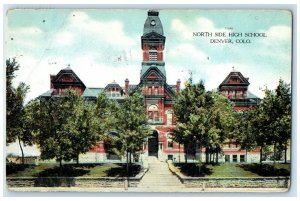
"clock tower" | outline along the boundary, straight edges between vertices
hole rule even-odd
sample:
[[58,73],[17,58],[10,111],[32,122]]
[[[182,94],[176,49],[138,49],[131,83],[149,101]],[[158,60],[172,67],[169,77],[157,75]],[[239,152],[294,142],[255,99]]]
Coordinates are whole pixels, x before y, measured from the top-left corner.
[[180,81],[175,85],[167,85],[165,63],[163,59],[163,54],[166,38],[164,35],[162,23],[159,17],[159,12],[157,11],[150,10],[144,25],[143,34],[141,37],[141,46],[143,54],[139,87],[142,88],[143,94],[145,98],[145,106],[147,111],[148,125],[153,129],[153,134],[148,138],[147,149],[149,156],[156,156],[161,159],[173,158],[178,150],[178,145],[171,140],[172,132],[174,130],[176,122],[175,119],[173,109],[174,100],[176,95],[180,89]]

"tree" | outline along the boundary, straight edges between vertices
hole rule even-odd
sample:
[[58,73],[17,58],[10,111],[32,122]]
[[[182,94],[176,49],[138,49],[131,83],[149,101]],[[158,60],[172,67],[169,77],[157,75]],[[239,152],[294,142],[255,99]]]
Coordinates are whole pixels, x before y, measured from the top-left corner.
[[[284,83],[284,81],[280,79],[277,87],[275,91],[270,90],[266,88],[264,91],[265,92],[265,96],[260,105],[256,113],[253,118],[253,128],[255,128],[257,134],[256,137],[256,141],[259,146],[261,146],[261,163],[262,161],[262,151],[265,145],[273,145],[273,159],[275,164],[276,156],[276,150],[281,151],[283,146],[286,152],[287,147],[291,134],[291,99],[290,88],[288,84]],[[285,155],[285,163],[286,161],[286,154]]]
[[96,122],[94,112],[94,106],[89,103],[85,103],[77,93],[77,91],[67,90],[63,96],[59,97],[51,97],[48,99],[33,100],[28,107],[28,120],[30,120],[31,131],[35,137],[35,141],[39,146],[41,153],[41,159],[51,159],[55,158],[60,163],[60,167],[62,167],[62,160],[68,161],[77,157],[77,163],[79,154],[87,152],[96,142],[99,138],[98,134],[96,132]]
[[283,146],[285,150],[285,163],[286,161],[286,154],[287,150],[288,142],[291,136],[291,95],[290,88],[288,84],[284,83],[284,81],[280,79],[277,88],[273,91],[266,88],[265,91],[265,96],[260,106],[260,110],[261,114],[264,125],[261,126],[264,130],[265,137],[270,145],[273,145],[273,152],[274,164],[276,159],[276,150],[281,151]]
[[95,114],[95,105],[90,102],[84,102],[81,98],[77,104],[74,113],[67,122],[64,128],[66,133],[70,132],[72,134],[70,135],[71,139],[73,152],[73,159],[77,158],[76,159],[77,164],[79,164],[79,156],[81,153],[85,153],[90,150],[91,146],[95,145],[98,140],[100,140],[101,134],[97,133],[97,118]]
[[[185,161],[187,164],[188,147],[200,147],[200,151],[203,145],[208,148],[209,144],[209,136],[215,135],[219,131],[210,125],[212,116],[211,117],[212,112],[213,100],[211,92],[206,92],[204,85],[202,81],[196,84],[192,84],[192,80],[190,79],[185,88],[177,97],[174,106],[174,110],[177,120],[177,124],[176,129],[174,135],[174,141],[184,144],[185,150]],[[200,164],[201,162],[201,155],[200,157]]]
[[291,90],[290,85],[289,85],[282,80],[280,79],[277,87],[275,91],[276,118],[277,116],[275,123],[275,126],[278,133],[278,138],[279,148],[284,146],[284,151],[285,155],[284,158],[285,164],[287,161],[287,148],[289,141],[291,137],[291,114],[292,110],[291,101]]
[[255,139],[255,130],[253,122],[256,116],[256,109],[251,109],[244,112],[240,114],[237,114],[237,121],[239,130],[237,138],[241,145],[241,149],[244,150],[246,150],[246,156],[245,158],[247,163],[247,155],[248,151],[250,151],[256,148],[257,144],[257,143]]
[[126,161],[127,173],[129,173],[129,166],[131,163],[131,156],[137,152],[142,150],[142,146],[146,139],[149,134],[149,130],[146,124],[146,112],[142,95],[138,92],[135,92],[134,94],[125,98],[123,103],[118,107],[117,120],[115,125],[117,136],[113,140],[116,148],[115,150],[118,155],[122,156],[126,155]]
[[19,84],[17,88],[14,88],[12,84],[14,78],[16,77],[15,72],[19,69],[19,65],[15,59],[10,60],[10,59],[6,60],[6,118],[6,143],[8,144],[13,142],[18,141],[22,155],[22,164],[24,164],[24,154],[22,146],[22,141],[24,146],[31,145],[32,141],[32,137],[29,132],[26,132],[24,119],[25,115],[24,107],[24,103],[26,95],[29,89],[29,86],[22,82]]
[[104,140],[107,139],[109,140],[109,136],[111,132],[115,131],[115,126],[117,122],[118,111],[119,109],[117,102],[108,99],[105,93],[100,93],[97,98],[96,103],[95,114],[97,118],[96,119],[96,129],[99,134],[103,135],[102,137]]
[[232,105],[227,98],[217,93],[213,92],[212,95],[213,100],[213,104],[210,108],[206,108],[211,111],[210,112],[211,116],[209,125],[211,125],[211,128],[209,128],[208,134],[209,147],[212,148],[213,154],[215,153],[216,155],[216,163],[218,163],[218,155],[221,151],[221,147],[225,139],[236,139],[237,137],[237,132],[236,134],[238,122],[236,118],[236,113],[234,110]]

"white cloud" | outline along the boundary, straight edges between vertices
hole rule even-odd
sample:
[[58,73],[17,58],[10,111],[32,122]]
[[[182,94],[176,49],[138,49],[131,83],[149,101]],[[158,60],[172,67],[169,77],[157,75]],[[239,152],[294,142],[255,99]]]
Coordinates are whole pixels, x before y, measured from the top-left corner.
[[23,36],[27,36],[38,35],[43,34],[43,32],[40,28],[31,26],[32,27],[26,27],[12,28],[8,29],[9,36],[10,35]]
[[13,52],[15,48],[16,49],[20,49],[24,47],[26,48],[30,48],[32,49],[37,47],[37,37],[42,36],[43,32],[40,28],[36,27],[27,27],[11,28],[7,27],[7,30],[5,36],[6,43],[8,48],[6,48],[6,52],[9,53]]
[[206,60],[207,59],[207,55],[201,50],[194,45],[193,45],[189,43],[181,43],[183,44],[179,44],[168,51],[166,55],[166,59],[168,59],[172,61],[177,60],[192,60],[196,63],[197,62],[202,62]]
[[65,58],[59,57],[44,57],[39,59],[29,55],[25,55],[27,56],[18,57],[17,60],[20,66],[19,72],[18,70],[16,74],[17,75],[14,81],[14,86],[17,86],[20,82],[24,82],[31,87],[26,97],[25,102],[26,102],[37,97],[43,93],[50,89],[50,74],[58,74],[59,70],[65,67],[67,63],[65,62]]
[[279,42],[283,41],[286,42],[290,42],[291,40],[291,27],[286,26],[282,25],[276,25],[271,27],[267,30],[265,32],[267,36],[268,40],[264,40],[266,41],[275,42]]
[[92,53],[89,53],[74,59],[71,64],[71,67],[74,71],[84,83],[88,87],[104,87],[108,84],[115,80],[122,88],[124,85],[124,81],[127,77],[130,81],[130,84],[138,84],[140,75],[140,66],[138,65],[127,64],[123,62],[117,67],[112,63],[110,64],[99,61],[96,55]]
[[61,31],[63,32],[58,32],[60,33],[55,34],[54,39],[54,45],[63,46],[69,46],[73,44],[74,42],[74,34],[70,32],[66,31]]
[[198,29],[201,30],[202,30],[206,32],[220,32],[225,30],[224,28],[220,29],[216,28],[212,20],[202,17],[200,17],[196,19],[196,24]]
[[216,32],[225,32],[227,31],[223,28],[219,28],[215,27],[214,22],[211,20],[207,18],[203,17],[199,17],[193,21],[195,23],[189,23],[189,24],[178,19],[176,19],[172,20],[171,24],[171,28],[175,33],[179,35],[184,39],[190,40],[193,39],[193,32],[212,32],[213,34]]
[[115,20],[111,21],[104,21],[96,20],[90,17],[84,12],[72,12],[69,16],[69,20],[71,28],[72,28],[79,33],[84,33],[92,35],[92,37],[98,40],[105,41],[106,43],[110,43],[115,46],[119,46],[123,47],[135,45],[136,41],[126,35],[123,29],[123,23],[120,21]]
[[175,33],[179,34],[185,39],[190,39],[194,36],[192,36],[193,30],[190,28],[180,20],[178,19],[174,19],[173,21],[172,19],[171,25],[171,29],[176,32]]

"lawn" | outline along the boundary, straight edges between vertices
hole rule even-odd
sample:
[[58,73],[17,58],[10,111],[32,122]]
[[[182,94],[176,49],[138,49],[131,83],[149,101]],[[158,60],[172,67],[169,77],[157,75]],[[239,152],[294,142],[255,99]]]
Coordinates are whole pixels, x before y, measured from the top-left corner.
[[[109,177],[126,176],[126,164],[103,163],[105,164],[64,164],[61,170],[57,164],[50,164],[28,165],[7,165],[7,177]],[[129,176],[134,176],[139,173],[141,168],[140,165],[132,164],[132,169],[131,167]]]
[[217,165],[208,165],[208,168],[211,168],[212,174],[210,175],[204,176],[207,177],[257,177],[258,175],[250,171],[247,171],[240,167],[239,166],[238,164],[228,163],[223,163],[225,164]]
[[226,163],[216,165],[210,164],[203,164],[199,173],[199,164],[197,163],[180,164],[176,163],[178,164],[174,164],[181,172],[183,174],[187,176],[196,177],[209,177],[207,178],[214,177],[252,177],[275,176],[290,176],[290,164],[276,164],[275,167],[271,164],[262,164],[264,165],[256,164],[248,164]]
[[242,164],[238,166],[242,168],[245,170],[250,171],[260,176],[290,176],[290,164],[288,164],[276,163],[275,165],[271,163],[267,164],[260,164],[255,163],[251,164]]

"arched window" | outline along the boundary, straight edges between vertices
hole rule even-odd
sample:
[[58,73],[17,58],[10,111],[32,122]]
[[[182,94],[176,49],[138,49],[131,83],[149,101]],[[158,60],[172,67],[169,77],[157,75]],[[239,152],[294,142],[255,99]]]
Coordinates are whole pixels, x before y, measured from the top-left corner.
[[148,112],[148,120],[155,121],[159,121],[158,109],[157,105],[152,104],[151,106],[150,104],[147,110]]

